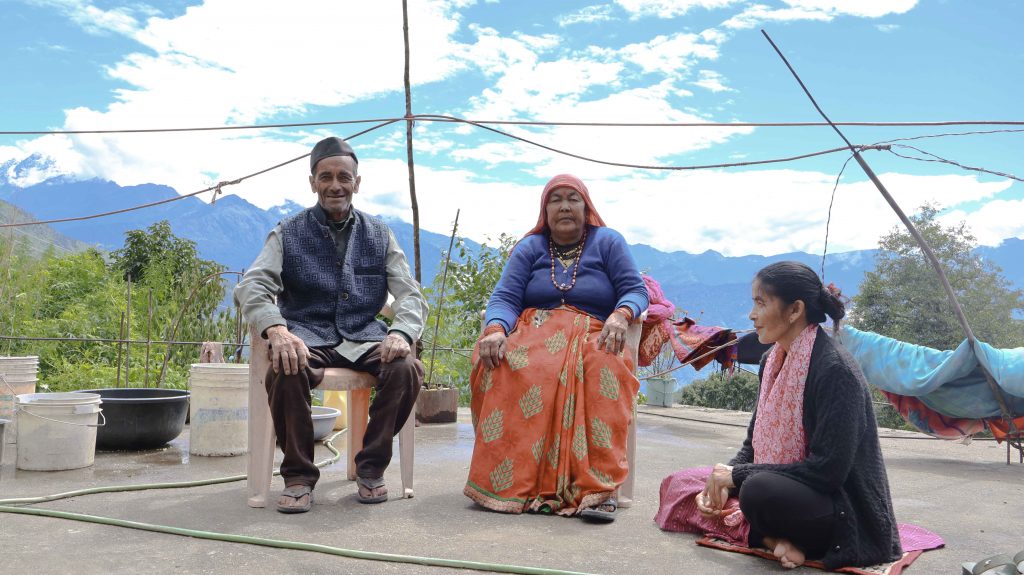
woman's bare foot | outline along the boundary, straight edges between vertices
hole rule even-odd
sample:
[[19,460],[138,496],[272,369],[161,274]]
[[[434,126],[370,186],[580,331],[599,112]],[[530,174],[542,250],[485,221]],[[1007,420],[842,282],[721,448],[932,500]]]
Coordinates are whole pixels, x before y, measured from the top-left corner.
[[774,555],[779,561],[784,568],[791,569],[801,566],[805,561],[805,556],[803,552],[789,541],[782,539],[771,538],[765,537],[763,540],[766,547],[772,549]]

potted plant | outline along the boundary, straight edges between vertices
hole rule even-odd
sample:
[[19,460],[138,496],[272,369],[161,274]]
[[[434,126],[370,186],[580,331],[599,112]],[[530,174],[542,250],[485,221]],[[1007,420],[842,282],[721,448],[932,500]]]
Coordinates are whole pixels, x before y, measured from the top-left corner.
[[645,383],[645,389],[646,405],[653,406],[670,407],[681,398],[681,390],[677,391],[678,383],[672,373],[668,371],[675,362],[675,356],[671,347],[666,345],[650,365],[640,369],[638,376],[642,378]]
[[423,290],[430,303],[429,329],[424,338],[422,358],[425,366],[425,383],[417,401],[417,420],[423,423],[447,423],[456,421],[458,405],[469,405],[469,376],[473,367],[469,357],[481,329],[481,314],[515,243],[515,238],[502,233],[494,247],[490,247],[485,243],[474,249],[456,236],[454,229],[449,252],[445,253],[444,271],[435,278],[432,286]]

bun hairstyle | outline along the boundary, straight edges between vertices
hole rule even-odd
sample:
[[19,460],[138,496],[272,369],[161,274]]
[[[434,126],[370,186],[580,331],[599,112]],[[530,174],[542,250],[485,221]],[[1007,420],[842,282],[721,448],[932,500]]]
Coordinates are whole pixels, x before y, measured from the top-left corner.
[[834,327],[838,330],[840,320],[845,316],[845,305],[839,289],[832,284],[826,287],[815,272],[805,264],[793,261],[783,261],[771,264],[761,269],[755,276],[763,290],[770,295],[777,297],[788,305],[800,300],[804,302],[806,319],[810,323],[824,323],[826,315],[832,319]]

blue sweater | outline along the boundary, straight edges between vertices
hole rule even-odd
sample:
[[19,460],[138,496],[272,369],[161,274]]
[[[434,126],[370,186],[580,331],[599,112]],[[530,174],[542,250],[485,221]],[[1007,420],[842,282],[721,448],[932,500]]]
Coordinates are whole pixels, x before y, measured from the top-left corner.
[[[485,317],[486,324],[499,323],[510,333],[522,311],[527,308],[553,309],[565,302],[603,321],[618,307],[628,306],[636,318],[649,306],[647,290],[624,238],[616,231],[606,227],[588,226],[586,243],[581,257],[574,287],[565,293],[558,290],[551,281],[551,257],[548,247],[548,235],[537,234],[526,237],[516,245],[489,300]],[[567,284],[571,282],[573,266],[565,273],[561,263],[555,260],[555,277],[560,283]]]

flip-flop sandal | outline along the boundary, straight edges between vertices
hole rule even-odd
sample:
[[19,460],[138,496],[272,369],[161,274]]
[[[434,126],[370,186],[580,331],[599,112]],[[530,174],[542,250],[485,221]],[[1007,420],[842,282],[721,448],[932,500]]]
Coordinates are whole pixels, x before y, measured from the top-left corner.
[[277,511],[288,514],[304,513],[310,511],[313,503],[313,495],[311,487],[303,485],[297,485],[299,486],[287,487],[281,492],[282,496],[290,497],[297,501],[305,495],[309,496],[305,506],[290,506],[278,504]]
[[1015,557],[1009,554],[1002,554],[993,556],[974,563],[966,562],[962,564],[962,575],[1019,575],[1023,572],[1020,569],[1020,564],[1024,562],[1024,551],[1020,551]]
[[[368,490],[371,492],[375,489],[386,486],[383,478],[369,479],[357,477],[356,482],[358,486]],[[369,504],[385,503],[388,499],[388,493],[376,496],[365,496],[357,490],[357,498],[360,503]]]
[[[587,521],[597,523],[612,523],[615,519],[615,513],[617,509],[617,500],[613,497],[594,507],[583,509],[580,513],[580,517]],[[601,507],[611,507],[611,510],[602,510]]]

